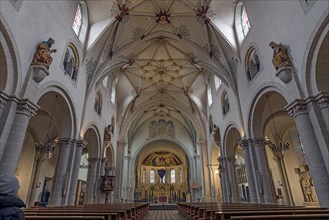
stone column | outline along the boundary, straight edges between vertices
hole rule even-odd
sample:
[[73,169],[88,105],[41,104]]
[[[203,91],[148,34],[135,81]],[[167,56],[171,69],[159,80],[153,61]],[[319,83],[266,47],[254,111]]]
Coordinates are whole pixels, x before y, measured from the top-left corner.
[[120,202],[122,196],[123,184],[123,168],[124,154],[124,150],[127,144],[128,143],[124,140],[122,140],[117,142],[116,162],[115,177],[116,175],[115,183],[114,198],[115,202]]
[[247,175],[249,192],[250,198],[250,202],[253,203],[257,203],[257,196],[255,183],[254,179],[254,175],[251,156],[250,151],[248,140],[240,140],[238,143],[241,147],[243,150]]
[[317,141],[311,121],[309,117],[307,108],[306,104],[302,102],[297,101],[291,105],[287,107],[288,114],[294,117],[295,119],[298,131],[303,144],[312,179],[314,180],[315,187],[321,207],[329,207],[329,198],[328,194],[329,190],[329,177],[325,163],[323,157],[328,158],[328,155],[322,155],[320,147]]
[[258,140],[254,139],[253,142],[254,145],[257,162],[258,168],[257,176],[258,184],[261,200],[261,202],[263,202],[266,204],[272,204],[276,203],[275,194],[275,192],[273,192],[273,186],[272,188],[273,183],[269,168],[266,151],[265,150],[265,141],[263,140]]
[[227,159],[227,165],[229,177],[229,185],[231,193],[230,202],[236,203],[240,203],[240,196],[238,191],[238,187],[236,169],[235,162],[235,158],[236,157],[232,156],[228,158]]
[[227,186],[227,176],[226,161],[225,163],[226,158],[220,156],[217,160],[218,160],[219,164],[219,172],[221,184],[222,198],[223,196],[222,200],[225,202],[228,202],[229,194]]
[[76,192],[79,174],[81,158],[83,149],[86,147],[87,143],[85,140],[78,140],[76,143],[75,150],[75,154],[73,159],[73,163],[71,171],[71,182],[69,192],[67,205],[74,205],[75,203],[76,196]]
[[27,100],[18,101],[18,105],[16,111],[15,118],[14,118],[4,151],[3,152],[2,159],[0,165],[0,174],[9,174],[14,175],[16,171],[18,165],[23,144],[26,133],[27,128],[30,118],[35,115],[38,108],[36,105]]
[[326,127],[327,133],[329,133],[329,95],[325,95],[327,96],[321,94],[321,95],[317,97],[317,103],[322,116],[322,118]]
[[54,206],[56,206],[63,205],[65,202],[63,198],[65,198],[67,191],[67,185],[69,176],[68,169],[68,165],[70,158],[69,159],[72,140],[69,138],[60,138],[58,142],[59,150],[59,154],[56,165],[54,173],[54,175],[52,183],[52,187],[49,205]]
[[278,169],[279,176],[281,184],[281,186],[283,190],[283,201],[285,205],[291,205],[290,195],[288,191],[289,186],[288,179],[284,178],[286,177],[284,167],[285,169],[284,160],[283,162],[284,154],[283,156],[282,152],[277,152],[277,156],[274,152],[273,155],[274,155],[273,159],[276,161]]
[[204,202],[211,202],[211,190],[210,192],[211,186],[211,181],[209,173],[210,173],[209,166],[209,162],[207,150],[207,144],[206,140],[202,139],[200,139],[199,143],[201,151],[202,160],[203,174],[203,179],[204,183],[203,186],[204,198]]
[[87,177],[86,188],[86,200],[83,202],[86,204],[93,204],[96,192],[95,191],[95,184],[97,184],[97,180],[96,179],[97,175],[98,159],[97,157],[89,157],[88,160],[89,165]]

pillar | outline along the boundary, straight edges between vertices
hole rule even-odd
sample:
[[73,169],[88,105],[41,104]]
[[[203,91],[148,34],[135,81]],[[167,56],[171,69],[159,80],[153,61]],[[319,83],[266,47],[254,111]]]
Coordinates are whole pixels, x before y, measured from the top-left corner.
[[120,202],[122,196],[123,184],[123,168],[124,162],[124,150],[127,144],[128,143],[124,140],[122,140],[117,142],[116,162],[115,177],[116,175],[115,183],[114,198],[115,202]]
[[226,161],[225,163],[226,158],[221,156],[217,159],[219,163],[219,172],[221,185],[222,197],[223,202],[228,202],[229,200],[229,196],[227,180],[227,176]]
[[326,127],[327,133],[329,133],[329,95],[325,95],[327,96],[320,94],[317,98],[317,102],[319,109],[321,113],[322,118]]
[[70,159],[70,152],[72,141],[70,138],[60,138],[58,142],[59,151],[59,155],[57,161],[54,174],[51,193],[50,196],[50,200],[49,205],[54,206],[56,206],[63,205],[65,202],[63,198],[65,198],[67,191],[67,182],[69,177],[68,168],[68,163]]
[[256,173],[258,182],[258,186],[260,194],[261,202],[267,204],[272,204],[276,203],[275,194],[273,190],[273,183],[267,159],[267,155],[265,149],[265,141],[263,140],[259,140],[253,139],[253,143],[257,162],[258,167]]
[[209,172],[210,174],[209,166],[208,153],[207,148],[207,144],[206,140],[202,139],[199,142],[200,147],[201,151],[202,160],[203,174],[203,178],[204,182],[203,186],[204,198],[204,202],[210,202],[212,201],[210,189],[211,187],[211,182]]
[[76,193],[78,180],[80,168],[81,158],[83,150],[86,147],[87,143],[85,140],[78,140],[75,145],[75,154],[73,160],[73,162],[71,172],[71,181],[69,191],[68,200],[67,205],[75,205]]
[[238,143],[241,147],[243,151],[245,162],[246,169],[247,175],[249,192],[250,200],[251,203],[257,203],[257,196],[255,183],[254,179],[254,175],[251,156],[250,149],[249,145],[248,140],[240,140]]
[[97,177],[98,160],[100,160],[96,157],[89,157],[88,160],[89,165],[87,177],[86,190],[86,198],[84,202],[86,204],[93,204],[96,194],[96,189],[95,185],[98,184]]
[[292,104],[286,108],[289,115],[294,117],[300,137],[302,141],[304,148],[312,179],[314,180],[315,187],[321,207],[329,207],[329,198],[328,194],[329,190],[329,177],[325,163],[323,157],[327,157],[329,155],[322,155],[320,147],[317,141],[311,121],[309,116],[307,107],[305,103],[297,101]]
[[237,176],[236,171],[235,160],[235,156],[232,156],[227,158],[227,168],[229,176],[229,185],[231,193],[230,202],[235,203],[239,203],[240,201],[240,196],[238,190]]
[[[27,128],[30,118],[36,114],[38,107],[29,101],[27,100],[23,100],[18,102],[18,103],[14,120],[4,149],[0,166],[0,174],[9,174],[14,175],[16,171],[18,165],[23,144],[26,133]],[[1,159],[1,154],[0,157]]]

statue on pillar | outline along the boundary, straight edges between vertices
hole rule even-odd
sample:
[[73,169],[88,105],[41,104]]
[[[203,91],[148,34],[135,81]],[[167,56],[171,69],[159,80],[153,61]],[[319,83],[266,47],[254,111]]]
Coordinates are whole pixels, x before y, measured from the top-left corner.
[[214,127],[213,133],[214,141],[216,142],[220,142],[221,141],[220,136],[220,131],[218,126],[214,125],[213,127]]
[[111,124],[107,126],[106,126],[104,130],[104,141],[111,141],[112,133],[112,126]]
[[39,43],[32,62],[32,65],[41,65],[48,69],[53,60],[51,53],[54,53],[58,51],[55,49],[51,49],[51,48],[55,41],[50,37],[47,41],[43,41],[40,43]]
[[273,50],[273,57],[272,62],[276,70],[278,70],[283,67],[292,67],[292,64],[290,58],[289,59],[287,48],[281,44],[278,44],[272,41],[269,45]]

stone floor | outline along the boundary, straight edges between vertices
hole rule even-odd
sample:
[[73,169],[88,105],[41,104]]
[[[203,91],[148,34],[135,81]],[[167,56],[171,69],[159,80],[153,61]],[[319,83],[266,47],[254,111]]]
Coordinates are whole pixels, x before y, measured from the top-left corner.
[[182,220],[183,218],[179,215],[177,210],[150,210],[146,217],[145,216],[144,220]]

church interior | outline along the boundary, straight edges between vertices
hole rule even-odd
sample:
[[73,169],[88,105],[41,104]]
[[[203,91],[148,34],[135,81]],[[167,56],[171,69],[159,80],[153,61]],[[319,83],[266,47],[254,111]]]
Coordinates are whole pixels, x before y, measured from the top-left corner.
[[252,205],[271,205],[278,207],[327,208],[326,214],[313,214],[329,216],[329,5],[327,0],[89,0],[52,1],[0,0],[0,174],[16,175],[20,183],[18,195],[28,207],[87,207],[93,205],[137,204],[178,206],[178,212],[184,216],[193,204],[238,204],[244,207]]

